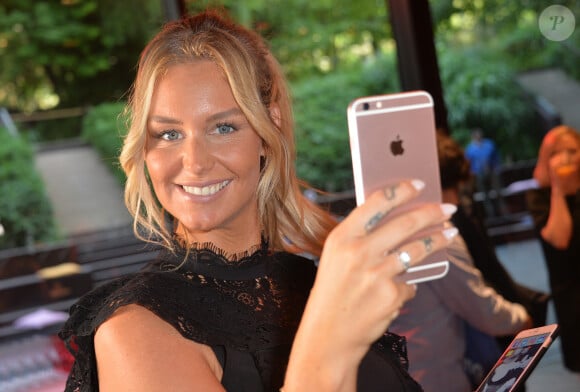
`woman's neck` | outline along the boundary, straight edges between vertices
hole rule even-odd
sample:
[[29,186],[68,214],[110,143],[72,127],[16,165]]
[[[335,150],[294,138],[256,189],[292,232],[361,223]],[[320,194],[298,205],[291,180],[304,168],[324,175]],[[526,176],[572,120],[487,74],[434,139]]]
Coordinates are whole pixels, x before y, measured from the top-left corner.
[[248,230],[234,232],[226,230],[214,230],[207,232],[197,232],[193,233],[185,229],[182,225],[178,225],[175,232],[178,237],[188,246],[199,244],[210,243],[225,253],[223,254],[233,255],[240,254],[245,252],[260,245],[262,241],[261,230],[248,227]]

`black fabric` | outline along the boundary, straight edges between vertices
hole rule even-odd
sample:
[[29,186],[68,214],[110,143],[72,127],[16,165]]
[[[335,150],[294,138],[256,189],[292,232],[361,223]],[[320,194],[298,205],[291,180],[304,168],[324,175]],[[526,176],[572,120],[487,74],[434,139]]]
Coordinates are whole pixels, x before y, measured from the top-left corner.
[[543,239],[540,233],[542,228],[546,225],[549,216],[551,192],[549,188],[534,189],[527,192],[526,197],[528,209],[534,220],[536,234],[541,243],[548,272],[551,291],[558,323],[560,327],[560,337],[564,363],[567,368],[576,372],[580,372],[580,316],[580,192],[575,195],[567,196],[566,200],[573,222],[573,231],[571,240],[568,248],[564,250],[557,249]]
[[223,347],[224,356],[221,362],[223,370],[223,376],[221,382],[227,391],[234,390],[241,392],[262,392],[264,391],[260,375],[255,365],[252,355],[248,352],[244,352]]
[[[316,273],[316,268],[311,260],[284,252],[272,253],[267,251],[266,246],[239,256],[226,258],[220,251],[205,243],[203,249],[182,250],[176,254],[165,251],[141,272],[118,279],[95,289],[70,308],[70,316],[60,334],[75,357],[75,361],[67,382],[66,391],[98,391],[98,383],[93,341],[95,330],[119,308],[129,304],[141,305],[169,323],[185,338],[211,346],[224,370],[222,384],[230,392],[255,391],[277,391],[282,385],[291,344]],[[388,333],[368,353],[359,370],[359,391],[421,391],[420,387],[406,372],[405,339]]]

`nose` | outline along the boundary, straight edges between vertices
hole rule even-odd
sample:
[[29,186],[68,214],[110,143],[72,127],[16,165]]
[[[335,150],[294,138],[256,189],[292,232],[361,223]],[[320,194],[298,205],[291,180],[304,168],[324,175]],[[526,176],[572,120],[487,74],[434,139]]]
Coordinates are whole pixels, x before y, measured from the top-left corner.
[[561,165],[562,164],[569,164],[571,160],[572,155],[571,155],[570,151],[566,150],[562,150],[558,155],[559,155]]
[[212,167],[214,161],[212,155],[210,145],[203,136],[196,135],[187,139],[183,145],[182,153],[182,162],[184,168],[194,173],[202,173],[208,170]]

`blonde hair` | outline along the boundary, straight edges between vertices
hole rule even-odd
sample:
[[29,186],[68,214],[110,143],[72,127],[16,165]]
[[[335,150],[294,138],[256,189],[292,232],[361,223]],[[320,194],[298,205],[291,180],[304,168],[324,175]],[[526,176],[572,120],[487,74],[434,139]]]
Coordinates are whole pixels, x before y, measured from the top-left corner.
[[121,165],[126,174],[125,202],[134,219],[134,228],[136,235],[145,240],[159,243],[172,248],[172,229],[167,225],[165,211],[158,201],[148,180],[145,159],[147,119],[156,82],[171,65],[203,60],[211,60],[221,68],[229,83],[235,99],[249,122],[263,142],[265,158],[257,190],[259,217],[264,235],[272,248],[305,251],[316,255],[320,254],[327,235],[336,224],[331,215],[304,197],[301,191],[305,185],[297,178],[294,165],[295,151],[292,110],[288,89],[280,67],[259,35],[232,22],[213,10],[169,23],[152,39],[142,52],[138,65],[138,71],[127,106],[129,125],[120,157]]
[[565,135],[569,135],[573,137],[580,146],[580,133],[575,129],[570,126],[566,125],[559,125],[552,129],[550,132],[554,134],[554,140],[557,141],[563,136]]

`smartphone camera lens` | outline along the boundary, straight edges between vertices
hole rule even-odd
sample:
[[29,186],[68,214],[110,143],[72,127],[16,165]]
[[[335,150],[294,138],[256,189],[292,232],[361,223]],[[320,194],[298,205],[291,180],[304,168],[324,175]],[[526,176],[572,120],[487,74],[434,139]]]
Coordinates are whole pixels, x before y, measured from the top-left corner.
[[363,102],[363,110],[369,110],[370,106],[370,104],[365,102],[364,104]]

